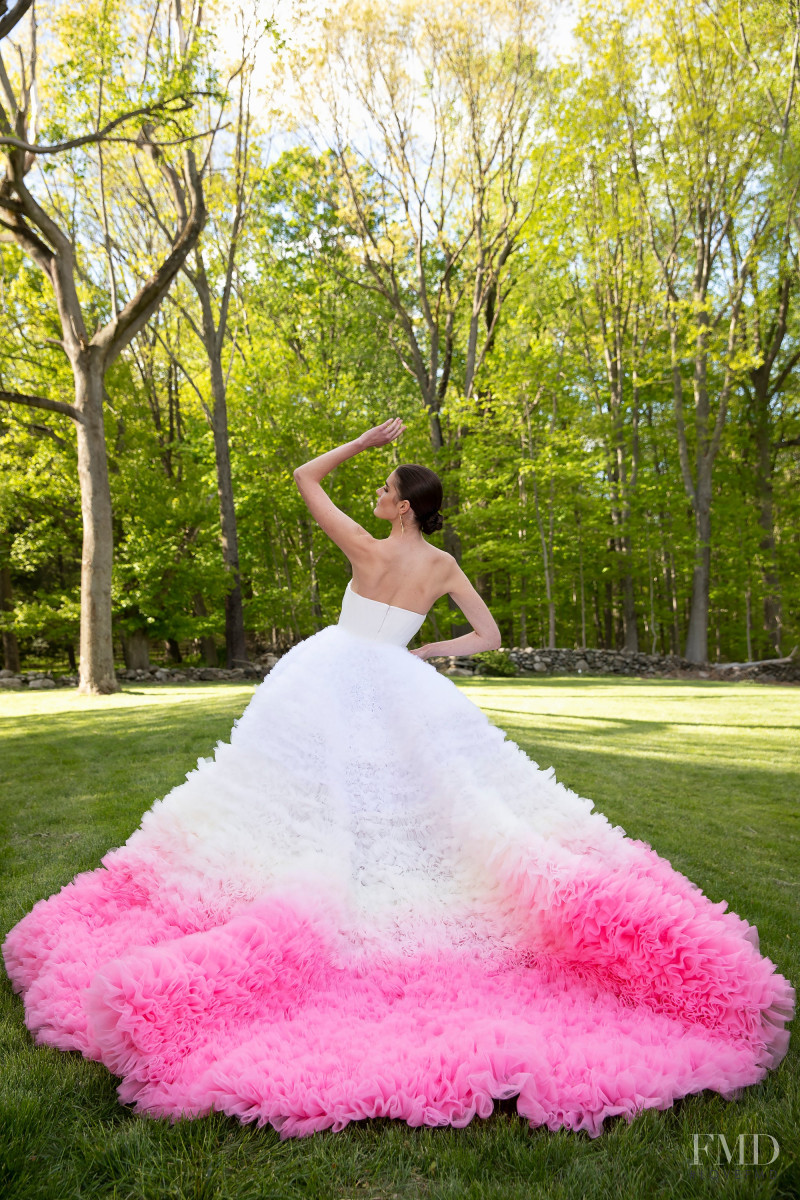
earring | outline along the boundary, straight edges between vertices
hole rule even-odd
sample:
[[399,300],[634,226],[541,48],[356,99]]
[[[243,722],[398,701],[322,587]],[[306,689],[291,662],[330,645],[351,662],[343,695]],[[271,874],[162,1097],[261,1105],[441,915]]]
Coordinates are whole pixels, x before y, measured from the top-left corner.
[[402,512],[400,515],[401,527],[401,537],[404,533],[404,528],[402,516]]

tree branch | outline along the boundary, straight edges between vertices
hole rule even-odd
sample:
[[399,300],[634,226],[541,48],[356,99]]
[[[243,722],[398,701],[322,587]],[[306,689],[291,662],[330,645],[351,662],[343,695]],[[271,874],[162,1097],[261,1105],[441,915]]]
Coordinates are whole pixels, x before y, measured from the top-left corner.
[[51,400],[47,398],[27,395],[16,392],[0,389],[0,401],[11,403],[16,403],[59,413],[66,415],[78,422],[84,423],[84,415],[75,407],[65,402]]
[[[124,113],[108,122],[101,130],[62,142],[46,146],[32,144],[16,137],[0,135],[0,145],[4,145],[33,154],[52,154],[105,140],[121,140],[108,138],[108,134],[115,128],[127,121],[137,117],[162,113],[167,109],[167,114],[185,112],[193,106],[187,98],[182,96],[180,106],[169,110],[167,106],[174,103],[174,99],[166,100],[155,105],[147,106]],[[179,139],[181,142],[206,135],[205,133],[192,135]],[[203,96],[209,93],[198,92],[189,94],[195,96]],[[120,139],[134,142],[138,139]]]
[[791,355],[783,366],[773,384],[771,391],[774,396],[781,391],[786,380],[800,360],[800,350]]
[[187,256],[197,241],[206,219],[206,209],[201,179],[198,173],[192,151],[187,149],[184,155],[185,180],[191,204],[187,218],[170,254],[156,271],[142,286],[118,315],[92,338],[92,344],[102,349],[107,363],[111,362],[147,322],[182,266]]
[[19,211],[19,206],[9,200],[5,183],[0,185],[0,228],[9,232],[0,235],[0,241],[17,244],[26,251],[47,277],[52,280],[52,267],[55,260],[55,253],[26,223]]
[[[4,38],[19,22],[31,6],[33,0],[18,0],[17,4],[13,7],[11,11],[0,16],[0,39]],[[0,6],[5,11],[6,4],[2,3]]]

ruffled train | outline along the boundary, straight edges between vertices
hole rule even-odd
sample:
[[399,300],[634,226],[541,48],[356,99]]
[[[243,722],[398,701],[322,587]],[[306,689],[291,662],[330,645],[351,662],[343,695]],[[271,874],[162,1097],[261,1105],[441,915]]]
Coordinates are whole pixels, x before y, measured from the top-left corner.
[[258,690],[230,738],[148,813],[128,843],[29,912],[10,932],[2,948],[12,983],[24,995],[26,1022],[38,1041],[99,1060],[121,1079],[119,1097],[143,1113],[174,1118],[218,1111],[298,1136],[372,1117],[397,1117],[413,1125],[463,1125],[491,1113],[494,1099],[517,1096],[517,1111],[532,1124],[601,1134],[605,1117],[667,1107],[683,1096],[710,1088],[731,1100],[777,1065],[787,1051],[795,991],[760,952],[756,928],[711,900],[645,843],[633,839],[536,765],[455,686],[400,646],[376,643],[331,625],[285,654]]

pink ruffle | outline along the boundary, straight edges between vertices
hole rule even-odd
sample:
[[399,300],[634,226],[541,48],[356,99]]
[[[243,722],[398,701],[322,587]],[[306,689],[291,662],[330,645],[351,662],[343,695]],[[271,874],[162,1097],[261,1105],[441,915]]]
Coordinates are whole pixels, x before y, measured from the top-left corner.
[[508,847],[492,861],[508,913],[525,911],[530,915],[532,963],[539,948],[554,954],[583,978],[611,991],[629,1008],[645,1007],[686,1022],[700,1025],[751,1046],[757,1065],[774,1069],[786,1054],[791,1034],[783,1026],[794,1017],[796,992],[769,959],[760,955],[757,929],[728,909],[727,901],[712,902],[701,889],[641,840],[625,839],[626,861],[614,862],[590,854],[562,856],[544,872],[522,847]]
[[276,894],[217,921],[167,903],[156,887],[156,871],[109,856],[112,865],[81,876],[56,896],[41,902],[13,929],[4,946],[7,967],[17,989],[25,990],[27,1022],[41,1042],[80,1050],[121,1076],[120,1099],[153,1116],[197,1116],[216,1110],[299,1137],[371,1117],[397,1117],[412,1125],[465,1125],[475,1116],[490,1116],[494,1099],[518,1095],[517,1109],[531,1124],[600,1134],[606,1117],[669,1107],[677,1098],[709,1088],[729,1099],[762,1078],[784,1050],[795,991],[755,949],[746,923],[706,899],[694,885],[676,887],[676,872],[667,875],[647,847],[627,874],[585,868],[582,878],[566,878],[563,862],[547,874],[517,869],[501,877],[545,934],[544,943],[501,948],[488,961],[449,947],[410,956],[390,951],[349,958],[338,951],[336,914],[320,901]]
[[466,1125],[475,1115],[490,1116],[494,1098],[519,1094],[517,1109],[534,1126],[563,1127],[600,1135],[604,1118],[621,1113],[629,1119],[646,1107],[668,1107],[678,1097],[710,1087],[728,1097],[765,1076],[747,1044],[642,1007],[634,1010],[547,955],[530,967],[506,960],[479,963],[455,951],[409,959],[387,955],[336,966],[325,953],[325,932],[280,903],[227,923],[226,929],[124,957],[98,972],[85,1004],[103,1061],[124,1077],[119,1096],[139,1111],[174,1118],[216,1111],[279,1128],[282,1137],[303,1135],[370,1117],[398,1117],[413,1125]]
[[78,875],[57,894],[37,902],[28,914],[9,931],[2,948],[6,968],[15,990],[25,992],[25,1023],[38,1042],[64,1050],[78,1050],[88,1057],[97,1057],[88,1034],[84,996],[98,968],[135,946],[157,945],[209,926],[211,919],[159,890],[157,867],[117,851],[106,856],[102,867]]

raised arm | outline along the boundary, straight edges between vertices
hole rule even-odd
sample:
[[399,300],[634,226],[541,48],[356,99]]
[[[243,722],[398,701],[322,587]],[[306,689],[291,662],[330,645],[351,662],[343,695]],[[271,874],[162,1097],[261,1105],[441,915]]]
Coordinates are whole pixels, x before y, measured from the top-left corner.
[[500,630],[489,609],[457,562],[453,559],[447,590],[473,628],[472,632],[450,640],[430,643],[411,651],[415,655],[424,659],[441,656],[458,655],[469,655],[489,650],[499,649],[502,641]]
[[322,454],[294,469],[293,477],[310,513],[319,526],[349,558],[368,542],[374,540],[370,533],[335,505],[321,486],[321,480],[339,464],[365,449],[383,446],[404,432],[405,427],[400,417],[386,421],[362,434],[357,438]]

